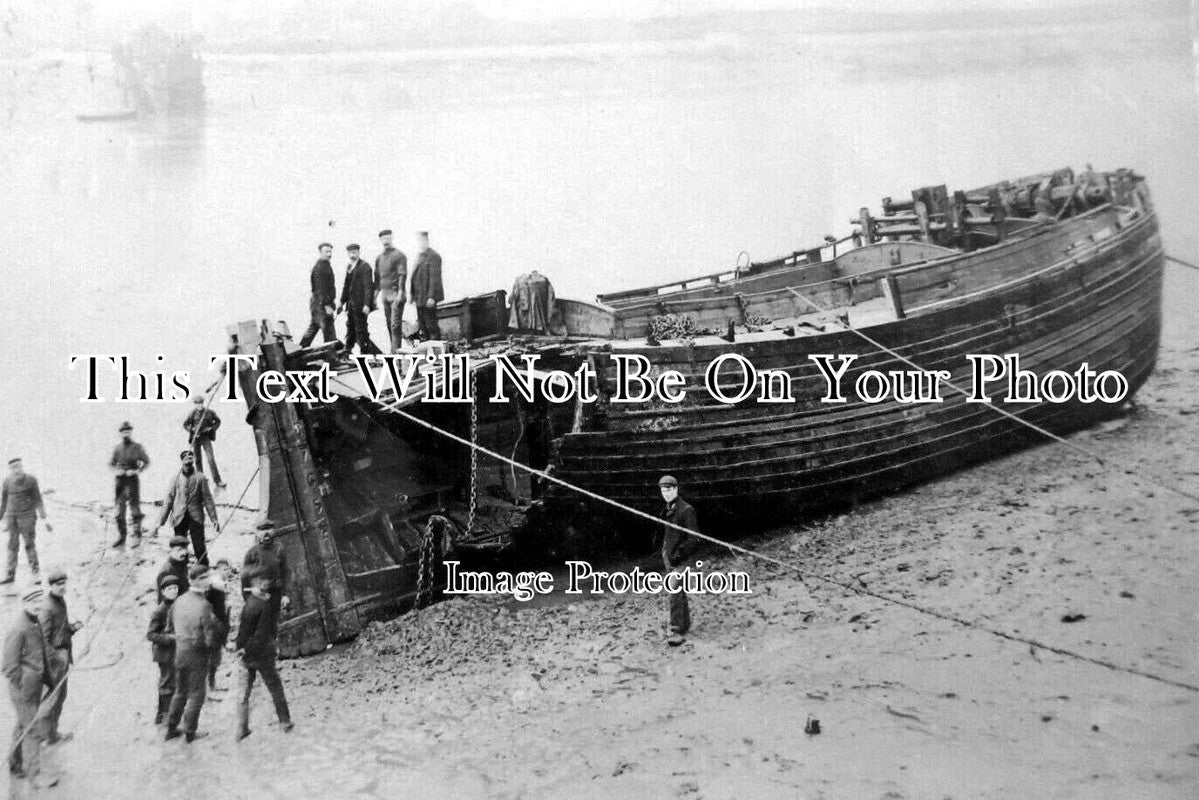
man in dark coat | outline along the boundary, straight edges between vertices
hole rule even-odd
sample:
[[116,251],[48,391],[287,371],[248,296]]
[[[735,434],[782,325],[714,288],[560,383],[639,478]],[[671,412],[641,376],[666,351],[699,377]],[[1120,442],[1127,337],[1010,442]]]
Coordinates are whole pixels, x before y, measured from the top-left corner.
[[[205,595],[209,587],[208,566],[194,565],[189,573],[190,589],[175,601],[168,615],[175,634],[175,691],[168,711],[166,740],[173,739],[183,734],[189,744],[196,738],[199,718],[206,697],[207,681],[211,652],[218,639],[217,621]],[[178,729],[182,720],[183,730]]]
[[4,478],[0,491],[0,520],[6,521],[8,535],[7,560],[7,574],[0,584],[12,583],[15,579],[19,544],[23,540],[30,569],[36,581],[39,571],[39,563],[36,545],[36,522],[39,516],[49,532],[53,532],[45,511],[45,506],[37,479],[24,471],[22,458],[12,458],[9,462],[10,474]]
[[206,454],[213,481],[218,488],[225,488],[225,484],[221,479],[220,472],[215,459],[213,446],[221,421],[218,415],[210,407],[206,407],[203,395],[196,395],[193,399],[194,408],[184,420],[183,427],[188,431],[193,450],[196,469],[204,473],[204,458]]
[[204,513],[207,512],[218,532],[220,528],[215,505],[206,476],[195,469],[193,452],[189,449],[180,452],[181,469],[173,481],[163,504],[163,508],[156,530],[169,520],[177,536],[190,536],[197,564],[209,566],[205,536]]
[[423,340],[441,340],[441,333],[438,320],[437,305],[445,299],[442,283],[442,260],[440,255],[429,246],[429,237],[427,232],[418,233],[420,254],[412,273],[410,297],[417,310],[419,330],[418,336]]
[[368,317],[374,306],[374,279],[370,265],[359,257],[360,248],[356,243],[346,246],[349,258],[339,306],[345,309],[347,316],[347,332],[344,352],[348,354],[357,343],[361,354],[380,354],[380,349],[370,340]]
[[38,616],[47,650],[47,665],[50,682],[55,692],[45,716],[47,725],[46,738],[48,743],[53,744],[69,739],[71,734],[59,735],[59,723],[68,690],[67,675],[73,663],[72,639],[76,632],[83,627],[83,623],[69,621],[65,596],[68,575],[61,568],[50,572],[47,582],[49,592]]
[[300,347],[309,347],[319,330],[325,343],[336,340],[334,320],[337,298],[334,272],[331,263],[333,246],[328,243],[321,243],[318,248],[319,256],[310,273],[310,324],[300,340]]
[[250,578],[251,592],[242,608],[236,642],[236,651],[242,666],[238,739],[242,739],[249,735],[249,702],[256,676],[260,675],[270,692],[281,729],[285,732],[291,731],[293,727],[285,694],[276,666],[277,652],[277,621],[268,594],[270,579],[255,572]]
[[407,266],[406,254],[392,246],[392,230],[386,229],[378,234],[383,249],[375,261],[375,288],[384,313],[385,321],[390,338],[391,348],[390,352],[395,353],[403,344],[402,318],[406,300]]
[[132,425],[128,422],[123,422],[119,429],[122,440],[115,448],[110,460],[110,466],[115,476],[115,514],[118,531],[118,539],[113,543],[113,547],[124,546],[126,539],[126,508],[130,508],[134,529],[134,546],[141,541],[143,515],[140,508],[140,473],[149,467],[150,461],[143,446],[132,439]]
[[190,566],[188,558],[188,539],[184,536],[175,536],[170,539],[169,544],[168,558],[160,570],[156,578],[158,589],[157,603],[161,603],[164,599],[161,589],[162,582],[166,576],[173,576],[179,587],[179,593],[186,592],[189,586],[188,577]]
[[158,584],[159,603],[151,615],[147,636],[152,645],[152,657],[159,670],[159,678],[157,686],[157,705],[155,719],[156,726],[164,722],[175,690],[175,671],[174,667],[176,647],[171,609],[181,590],[181,582],[175,574],[161,574]]
[[244,595],[251,590],[250,577],[256,574],[268,580],[268,591],[273,612],[278,620],[284,607],[289,603],[284,593],[284,582],[287,568],[286,555],[272,528],[268,528],[259,532],[258,541],[248,549],[244,557],[241,575],[241,586]]
[[[673,476],[665,475],[659,481],[660,492],[666,504],[659,516],[665,521],[661,553],[664,566],[668,572],[687,568],[696,569],[693,556],[696,544],[694,537],[689,536],[677,528],[699,532],[695,509],[678,495],[678,481]],[[670,613],[669,623],[671,635],[667,642],[673,646],[681,645],[690,627],[690,618],[687,594],[681,591],[668,594]]]
[[10,699],[14,707],[16,719],[10,751],[9,770],[14,775],[36,778],[40,765],[40,753],[45,737],[44,726],[38,718],[38,712],[49,677],[45,642],[38,618],[43,600],[42,589],[32,589],[22,597],[22,609],[5,637],[2,667],[8,682]]
[[205,596],[213,610],[217,625],[217,641],[211,653],[207,678],[209,691],[224,691],[216,685],[216,675],[222,659],[222,651],[228,639],[230,628],[230,613],[227,600],[225,571],[229,564],[223,560],[218,562],[216,569],[210,571],[210,586]]

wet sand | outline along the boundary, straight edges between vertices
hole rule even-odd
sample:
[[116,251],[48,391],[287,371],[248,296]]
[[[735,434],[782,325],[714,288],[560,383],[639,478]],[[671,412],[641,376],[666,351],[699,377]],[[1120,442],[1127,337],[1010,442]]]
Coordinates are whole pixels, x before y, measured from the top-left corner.
[[[93,551],[77,556],[69,598],[78,618],[98,608],[81,641],[100,631],[72,681],[63,724],[76,738],[53,753],[64,778],[53,794],[63,798],[220,796],[225,797],[732,797],[881,798],[1095,797],[1192,798],[1199,789],[1199,695],[1008,641],[738,557],[718,559],[719,568],[749,571],[753,596],[696,598],[693,634],[678,650],[663,645],[664,598],[630,596],[524,606],[502,598],[455,599],[391,622],[373,625],[359,640],[318,657],[285,662],[282,671],[298,726],[290,736],[277,731],[264,689],[256,690],[252,737],[234,742],[234,692],[205,706],[201,727],[212,735],[191,745],[164,741],[152,722],[155,672],[144,635],[153,575],[164,556],[164,538],[123,554],[100,546],[111,534],[90,510],[51,504],[57,533],[42,536],[52,560],[83,541]],[[986,464],[841,515],[746,540],[749,546],[869,589],[1060,647],[1190,683],[1199,683],[1198,505],[1121,471],[1086,462],[1062,446],[1046,445]],[[1128,416],[1072,438],[1128,469],[1148,468],[1194,487],[1199,404],[1190,391],[1199,376],[1199,347],[1185,342],[1163,346],[1159,366]],[[251,515],[239,513],[213,550],[239,564]],[[803,734],[808,717],[821,720],[821,735]],[[221,683],[236,684],[227,662]]]

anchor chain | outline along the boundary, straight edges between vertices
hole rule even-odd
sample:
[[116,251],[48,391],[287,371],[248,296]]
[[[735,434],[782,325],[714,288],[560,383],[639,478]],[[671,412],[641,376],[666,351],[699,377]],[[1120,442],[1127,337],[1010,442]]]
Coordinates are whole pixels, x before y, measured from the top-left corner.
[[[440,526],[441,532],[448,537],[450,521],[441,515],[433,515],[428,518],[422,541],[418,571],[415,606],[418,610],[430,604],[436,583],[436,573],[438,558],[438,535],[434,525]],[[449,551],[449,543],[441,549],[443,553]]]
[[471,389],[470,394],[471,400],[470,415],[470,477],[468,517],[464,534],[469,538],[473,533],[477,507],[477,482],[478,460],[477,434],[478,424],[477,381],[477,371],[471,370]]

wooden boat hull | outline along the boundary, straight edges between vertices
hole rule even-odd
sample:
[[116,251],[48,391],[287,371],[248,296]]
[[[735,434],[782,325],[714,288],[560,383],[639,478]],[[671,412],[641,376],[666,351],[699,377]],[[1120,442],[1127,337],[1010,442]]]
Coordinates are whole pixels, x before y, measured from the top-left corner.
[[[904,364],[849,331],[766,342],[640,349],[657,369],[675,369],[688,376],[690,402],[678,407],[608,406],[602,429],[566,434],[560,444],[554,474],[587,489],[646,511],[658,508],[656,478],[663,473],[674,474],[708,523],[726,531],[754,527],[885,493],[1046,439],[985,405],[968,403],[949,390],[942,404],[820,403],[827,387],[809,353],[858,354],[845,380],[848,386],[865,369],[909,369]],[[910,297],[930,307],[906,318],[868,328],[863,332],[926,369],[947,369],[958,386],[969,387],[967,353],[1019,353],[1022,367],[1040,374],[1054,368],[1071,372],[1085,361],[1095,370],[1119,369],[1135,392],[1154,368],[1159,337],[1163,256],[1155,218],[1150,213],[1094,244],[1093,233],[1116,226],[1114,214],[1071,220],[1046,231],[1043,238],[956,258],[960,279],[984,268],[992,280],[1009,270],[1028,274],[1004,287],[949,302],[938,301],[929,269],[911,275]],[[762,405],[753,401],[730,407],[714,402],[700,387],[703,368],[718,355],[739,352],[760,369],[786,369],[797,401],[789,405]],[[1089,425],[1119,410],[1107,404],[1073,402],[1005,408],[1048,430],[1064,434]],[[1072,259],[1066,248],[1082,238],[1092,247]]]

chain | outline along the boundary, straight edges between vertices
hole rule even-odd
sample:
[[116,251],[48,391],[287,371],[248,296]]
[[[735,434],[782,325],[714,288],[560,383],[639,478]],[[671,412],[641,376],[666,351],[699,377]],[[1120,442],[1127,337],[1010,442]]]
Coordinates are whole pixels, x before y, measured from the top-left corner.
[[470,439],[471,443],[470,454],[470,473],[469,506],[468,517],[465,532],[466,536],[472,536],[477,508],[477,481],[478,459],[477,437],[478,419],[478,406],[476,394],[477,380],[477,371],[471,370],[471,398]]
[[438,534],[435,530],[435,526],[440,526],[441,534],[448,539],[450,535],[450,522],[444,517],[436,514],[429,517],[422,541],[416,588],[415,609],[423,608],[431,603],[436,580],[435,572],[438,566],[439,550],[444,554],[453,546],[450,541],[443,542],[439,549],[438,544]]

